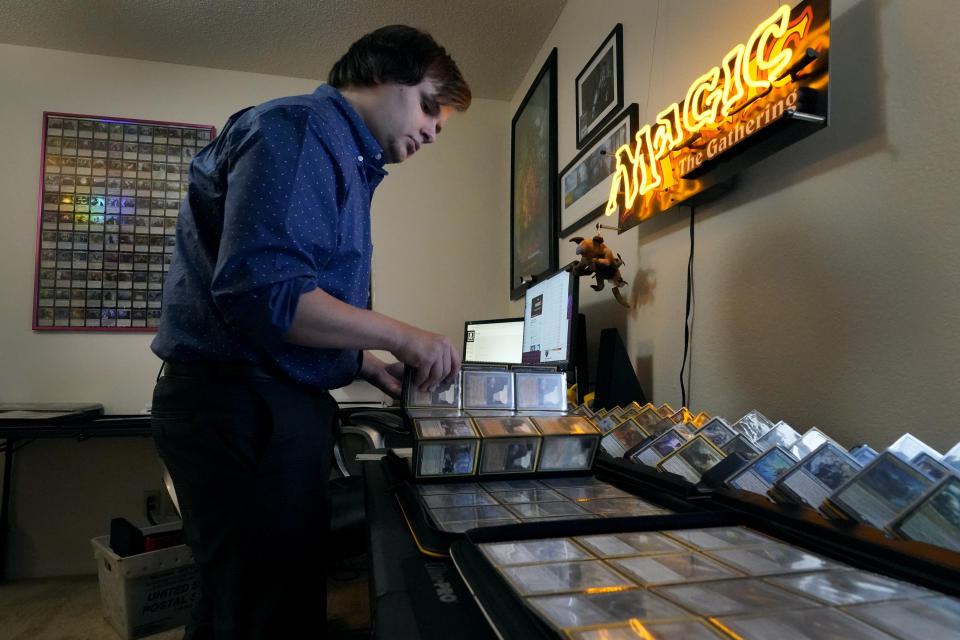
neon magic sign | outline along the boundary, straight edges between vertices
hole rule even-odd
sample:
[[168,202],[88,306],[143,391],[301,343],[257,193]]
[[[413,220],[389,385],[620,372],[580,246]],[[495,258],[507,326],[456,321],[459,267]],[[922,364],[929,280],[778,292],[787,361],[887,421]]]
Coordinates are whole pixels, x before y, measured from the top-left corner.
[[621,231],[683,202],[728,179],[746,167],[827,125],[828,105],[829,0],[809,0],[792,8],[785,4],[758,25],[747,40],[734,46],[717,64],[691,82],[683,102],[672,104],[658,113],[654,123],[645,125],[636,132],[633,142],[622,146],[615,152],[616,162],[605,212],[606,216],[619,212]]

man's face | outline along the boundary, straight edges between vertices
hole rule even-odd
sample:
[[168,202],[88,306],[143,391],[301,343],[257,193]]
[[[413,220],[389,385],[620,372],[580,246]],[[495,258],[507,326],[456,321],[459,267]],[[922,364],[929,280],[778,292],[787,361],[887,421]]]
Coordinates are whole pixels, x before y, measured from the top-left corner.
[[434,142],[450,114],[452,107],[439,105],[436,101],[436,90],[434,81],[426,77],[420,84],[412,86],[391,83],[375,86],[375,97],[361,115],[382,148],[388,163],[399,163],[411,156],[423,145]]

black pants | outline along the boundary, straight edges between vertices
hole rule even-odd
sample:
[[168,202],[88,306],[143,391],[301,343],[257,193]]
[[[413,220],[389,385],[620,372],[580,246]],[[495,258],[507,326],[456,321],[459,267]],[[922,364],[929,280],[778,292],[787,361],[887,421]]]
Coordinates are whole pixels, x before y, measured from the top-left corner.
[[328,394],[275,379],[184,375],[165,375],[158,381],[153,396],[152,425],[157,448],[172,477],[182,513],[185,533],[201,575],[201,593],[185,636],[186,640],[293,638],[325,638],[326,622],[325,568],[329,522],[329,482],[336,403]]

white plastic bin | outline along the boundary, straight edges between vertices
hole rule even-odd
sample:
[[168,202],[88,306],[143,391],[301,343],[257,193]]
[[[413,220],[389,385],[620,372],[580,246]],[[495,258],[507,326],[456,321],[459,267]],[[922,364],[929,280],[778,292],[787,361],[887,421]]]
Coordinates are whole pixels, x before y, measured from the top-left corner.
[[[109,547],[109,536],[99,536],[91,540],[98,569],[99,584],[104,614],[108,621],[125,640],[131,640],[183,625],[188,619],[192,605],[199,596],[199,579],[190,549],[184,544],[126,557],[120,557]],[[181,529],[180,523],[169,523],[142,529],[145,534],[169,532]]]

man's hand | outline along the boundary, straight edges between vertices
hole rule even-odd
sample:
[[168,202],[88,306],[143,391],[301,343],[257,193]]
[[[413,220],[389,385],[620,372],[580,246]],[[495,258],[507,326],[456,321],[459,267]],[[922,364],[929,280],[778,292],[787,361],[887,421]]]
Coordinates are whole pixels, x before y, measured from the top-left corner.
[[442,382],[451,382],[459,371],[461,360],[459,353],[446,336],[421,330],[410,326],[404,333],[402,343],[393,353],[399,360],[416,369],[416,377],[413,383],[418,389],[425,392],[430,390]]
[[386,363],[368,351],[364,351],[360,374],[360,378],[368,382],[393,398],[398,398],[401,392],[404,364],[400,362]]

